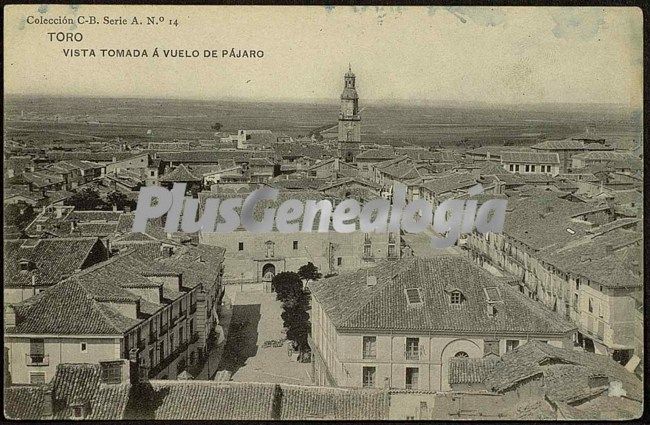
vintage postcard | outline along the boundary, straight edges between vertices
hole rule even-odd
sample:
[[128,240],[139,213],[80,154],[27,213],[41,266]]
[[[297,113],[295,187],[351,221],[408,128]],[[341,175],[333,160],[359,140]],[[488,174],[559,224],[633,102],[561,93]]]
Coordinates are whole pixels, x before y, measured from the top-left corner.
[[4,260],[4,416],[16,420],[533,420],[615,420],[640,418],[644,413],[643,199],[643,10],[637,7],[319,6],[31,5],[4,6],[3,210]]

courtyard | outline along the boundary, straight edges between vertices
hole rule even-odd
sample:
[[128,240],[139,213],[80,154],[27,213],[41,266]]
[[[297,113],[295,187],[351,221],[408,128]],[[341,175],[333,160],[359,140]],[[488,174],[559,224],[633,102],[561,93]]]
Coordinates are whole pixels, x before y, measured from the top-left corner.
[[281,303],[275,299],[276,293],[257,292],[238,292],[233,296],[232,305],[232,315],[229,334],[218,369],[220,371],[229,371],[232,375],[231,379],[235,381],[280,383],[309,385],[311,381],[309,374],[311,367],[310,363],[300,363],[296,360],[297,354],[288,355],[288,342],[280,347],[265,347],[265,342],[283,338],[282,310]]

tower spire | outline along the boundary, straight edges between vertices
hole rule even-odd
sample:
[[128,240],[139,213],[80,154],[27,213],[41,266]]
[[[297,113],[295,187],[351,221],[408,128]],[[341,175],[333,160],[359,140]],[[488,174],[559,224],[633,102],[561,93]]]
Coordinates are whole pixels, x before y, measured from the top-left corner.
[[351,64],[349,61],[349,72],[351,72]]

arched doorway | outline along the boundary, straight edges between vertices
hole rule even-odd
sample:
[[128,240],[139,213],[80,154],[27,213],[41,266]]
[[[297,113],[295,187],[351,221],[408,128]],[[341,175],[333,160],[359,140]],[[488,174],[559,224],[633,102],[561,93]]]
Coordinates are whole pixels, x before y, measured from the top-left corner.
[[271,281],[275,275],[276,271],[275,267],[272,263],[268,263],[262,267],[262,276],[263,280],[267,281]]
[[271,282],[272,282],[276,272],[275,265],[271,263],[268,263],[263,266],[262,271],[262,280],[264,283],[265,288],[268,290],[270,284],[270,289],[273,293],[274,292],[274,288]]

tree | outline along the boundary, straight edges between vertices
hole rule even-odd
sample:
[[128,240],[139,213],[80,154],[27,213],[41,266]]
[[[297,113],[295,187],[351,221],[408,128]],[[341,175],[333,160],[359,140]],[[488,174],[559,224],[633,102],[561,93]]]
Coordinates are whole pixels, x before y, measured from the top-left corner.
[[222,124],[217,122],[211,126],[212,131],[213,130],[218,131],[222,128]]
[[284,302],[291,298],[295,298],[298,293],[302,291],[302,282],[300,276],[294,272],[281,272],[274,276],[272,283],[277,295],[277,299],[282,302]]
[[5,224],[11,226],[16,226],[19,230],[23,230],[26,226],[28,224],[35,218],[35,214],[32,206],[26,203],[20,202],[21,203],[7,205],[5,208]]
[[276,275],[273,279],[273,285],[277,293],[277,299],[282,302],[283,313],[281,315],[287,334],[287,339],[293,342],[294,348],[301,353],[306,353],[309,349],[307,338],[311,329],[308,311],[310,307],[309,304],[309,296],[303,288],[303,284],[300,275],[294,272],[283,272]]
[[74,194],[74,195],[67,199],[66,204],[74,206],[76,210],[97,210],[106,209],[107,207],[106,203],[102,200],[97,190],[90,188],[84,188],[83,190]]
[[306,281],[315,281],[321,278],[322,276],[318,269],[312,262],[308,262],[307,264],[299,268],[298,273],[299,276]]
[[107,203],[109,207],[115,206],[119,210],[124,210],[124,207],[127,206],[133,210],[136,208],[136,202],[130,199],[122,192],[115,191],[110,193],[107,197]]

